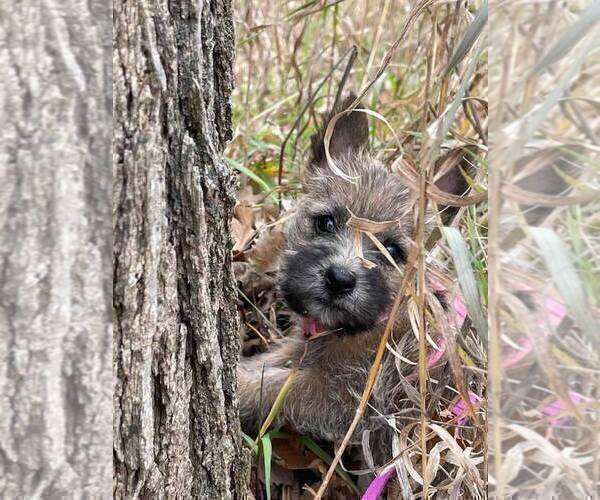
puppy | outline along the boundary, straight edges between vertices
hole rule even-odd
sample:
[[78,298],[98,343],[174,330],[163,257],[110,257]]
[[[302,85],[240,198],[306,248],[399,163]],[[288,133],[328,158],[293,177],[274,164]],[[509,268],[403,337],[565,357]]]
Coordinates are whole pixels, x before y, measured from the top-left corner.
[[[292,371],[297,370],[292,386],[278,416],[280,422],[314,438],[337,441],[344,436],[353,418],[397,291],[400,285],[415,225],[409,205],[409,192],[400,175],[372,158],[368,151],[368,122],[366,114],[354,111],[337,120],[329,145],[330,155],[343,176],[331,169],[326,159],[323,131],[312,138],[312,157],[304,173],[304,191],[286,228],[286,241],[279,272],[279,290],[295,317],[295,331],[263,354],[242,359],[238,374],[239,380],[240,412],[243,430],[254,435]],[[375,448],[380,459],[384,461],[391,453],[388,425],[381,415],[388,415],[398,410],[404,391],[395,356],[387,353],[370,402],[371,406],[353,437],[356,442],[364,429],[380,433]],[[415,358],[416,346],[406,311],[402,311],[394,324],[394,341],[402,347],[404,356]],[[379,222],[395,221],[375,235],[386,250],[387,256],[366,236],[346,224],[352,216]],[[443,184],[464,192],[466,185],[459,172],[460,180],[453,179],[456,173],[444,174]],[[339,108],[346,109],[355,98],[351,94]]]

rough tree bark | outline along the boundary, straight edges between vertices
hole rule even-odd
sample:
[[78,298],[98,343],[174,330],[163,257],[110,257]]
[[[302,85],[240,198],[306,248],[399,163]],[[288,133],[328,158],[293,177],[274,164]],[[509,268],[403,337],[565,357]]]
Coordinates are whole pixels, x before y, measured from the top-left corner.
[[233,277],[230,264],[230,219],[233,207],[233,175],[224,165],[220,156],[231,133],[230,98],[234,49],[232,12],[229,0],[194,1],[140,0],[134,2],[115,0],[113,9],[114,81],[113,191],[114,271],[114,495],[118,498],[192,498],[217,499],[246,497],[246,462],[240,437],[235,391],[238,350],[238,330]]
[[110,174],[111,121],[110,10],[108,2],[81,0],[24,0],[17,2],[5,1],[0,6],[0,121],[2,125],[0,143],[0,498],[109,498],[111,494],[111,334],[111,273]]

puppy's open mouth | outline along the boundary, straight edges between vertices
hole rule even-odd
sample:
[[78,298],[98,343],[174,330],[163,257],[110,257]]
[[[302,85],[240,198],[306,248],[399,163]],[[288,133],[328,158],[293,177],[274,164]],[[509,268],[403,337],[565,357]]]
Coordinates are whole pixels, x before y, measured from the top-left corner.
[[[308,339],[312,339],[333,333],[337,333],[344,330],[344,326],[336,327],[331,327],[324,324],[318,319],[308,316],[303,316],[302,321],[303,334]],[[389,317],[389,311],[386,311],[380,314],[375,324],[379,324],[385,322]]]
[[304,336],[309,339],[318,337],[334,331],[335,330],[331,330],[324,325],[317,319],[309,317],[303,317],[303,321],[302,324]]

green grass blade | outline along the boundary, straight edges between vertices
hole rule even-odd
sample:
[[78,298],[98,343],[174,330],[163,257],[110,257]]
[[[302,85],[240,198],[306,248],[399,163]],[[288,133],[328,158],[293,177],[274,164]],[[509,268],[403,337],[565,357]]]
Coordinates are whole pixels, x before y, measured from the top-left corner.
[[[332,461],[332,457],[317,444],[313,440],[306,436],[302,436],[300,439],[303,445],[311,451],[327,464],[330,465]],[[349,474],[345,471],[338,465],[336,468],[336,472],[357,495],[361,494],[357,486],[351,478]]]
[[249,436],[243,432],[241,432],[242,437],[246,443],[250,446],[252,453],[255,453],[256,451],[254,440]]
[[293,382],[297,374],[297,369],[293,369],[287,378],[277,396],[270,411],[261,428],[258,436],[257,441],[261,439],[264,435],[281,410],[289,392],[292,388]]
[[237,161],[227,157],[224,157],[225,162],[231,167],[237,170],[248,177],[253,181],[260,187],[262,192],[271,194],[269,196],[274,203],[278,202],[277,198],[273,192],[272,188],[261,178],[255,173]]
[[530,227],[529,229],[538,247],[552,278],[554,285],[564,301],[573,318],[595,348],[600,348],[597,332],[599,326],[590,313],[590,309],[585,290],[575,267],[569,251],[562,239],[553,231],[546,228]]
[[[332,457],[308,436],[300,436],[299,441],[319,458],[329,465],[332,461]],[[348,473],[343,470],[341,466],[336,467],[336,473],[342,478],[355,493],[360,494],[360,491]],[[287,433],[277,430],[273,430],[268,433],[271,439],[287,439],[295,437]]]
[[264,467],[265,484],[266,494],[267,500],[271,500],[271,475],[272,453],[272,445],[269,433],[261,438],[261,443],[263,459]]
[[471,49],[482,31],[487,22],[488,16],[488,0],[484,0],[477,12],[473,20],[465,32],[461,41],[452,56],[444,73],[444,77],[447,75],[459,65]]
[[287,439],[293,437],[292,435],[282,431],[278,429],[274,429],[269,432],[269,434],[272,440],[275,439]]
[[471,318],[476,329],[482,341],[487,345],[488,331],[487,319],[484,313],[478,288],[474,273],[472,268],[470,255],[461,233],[456,228],[446,227],[442,227],[443,233],[448,243],[450,254],[455,266],[461,291]]

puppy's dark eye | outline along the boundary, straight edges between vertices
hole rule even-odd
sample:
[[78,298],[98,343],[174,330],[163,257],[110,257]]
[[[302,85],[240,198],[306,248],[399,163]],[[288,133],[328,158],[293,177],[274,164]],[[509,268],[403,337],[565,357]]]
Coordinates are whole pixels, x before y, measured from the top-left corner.
[[332,233],[336,230],[336,226],[334,218],[328,215],[324,215],[316,217],[315,222],[315,226],[318,232],[323,233]]
[[399,262],[397,261],[404,260],[405,256],[404,250],[398,245],[394,243],[390,243],[385,246],[386,251],[387,251],[394,261]]

